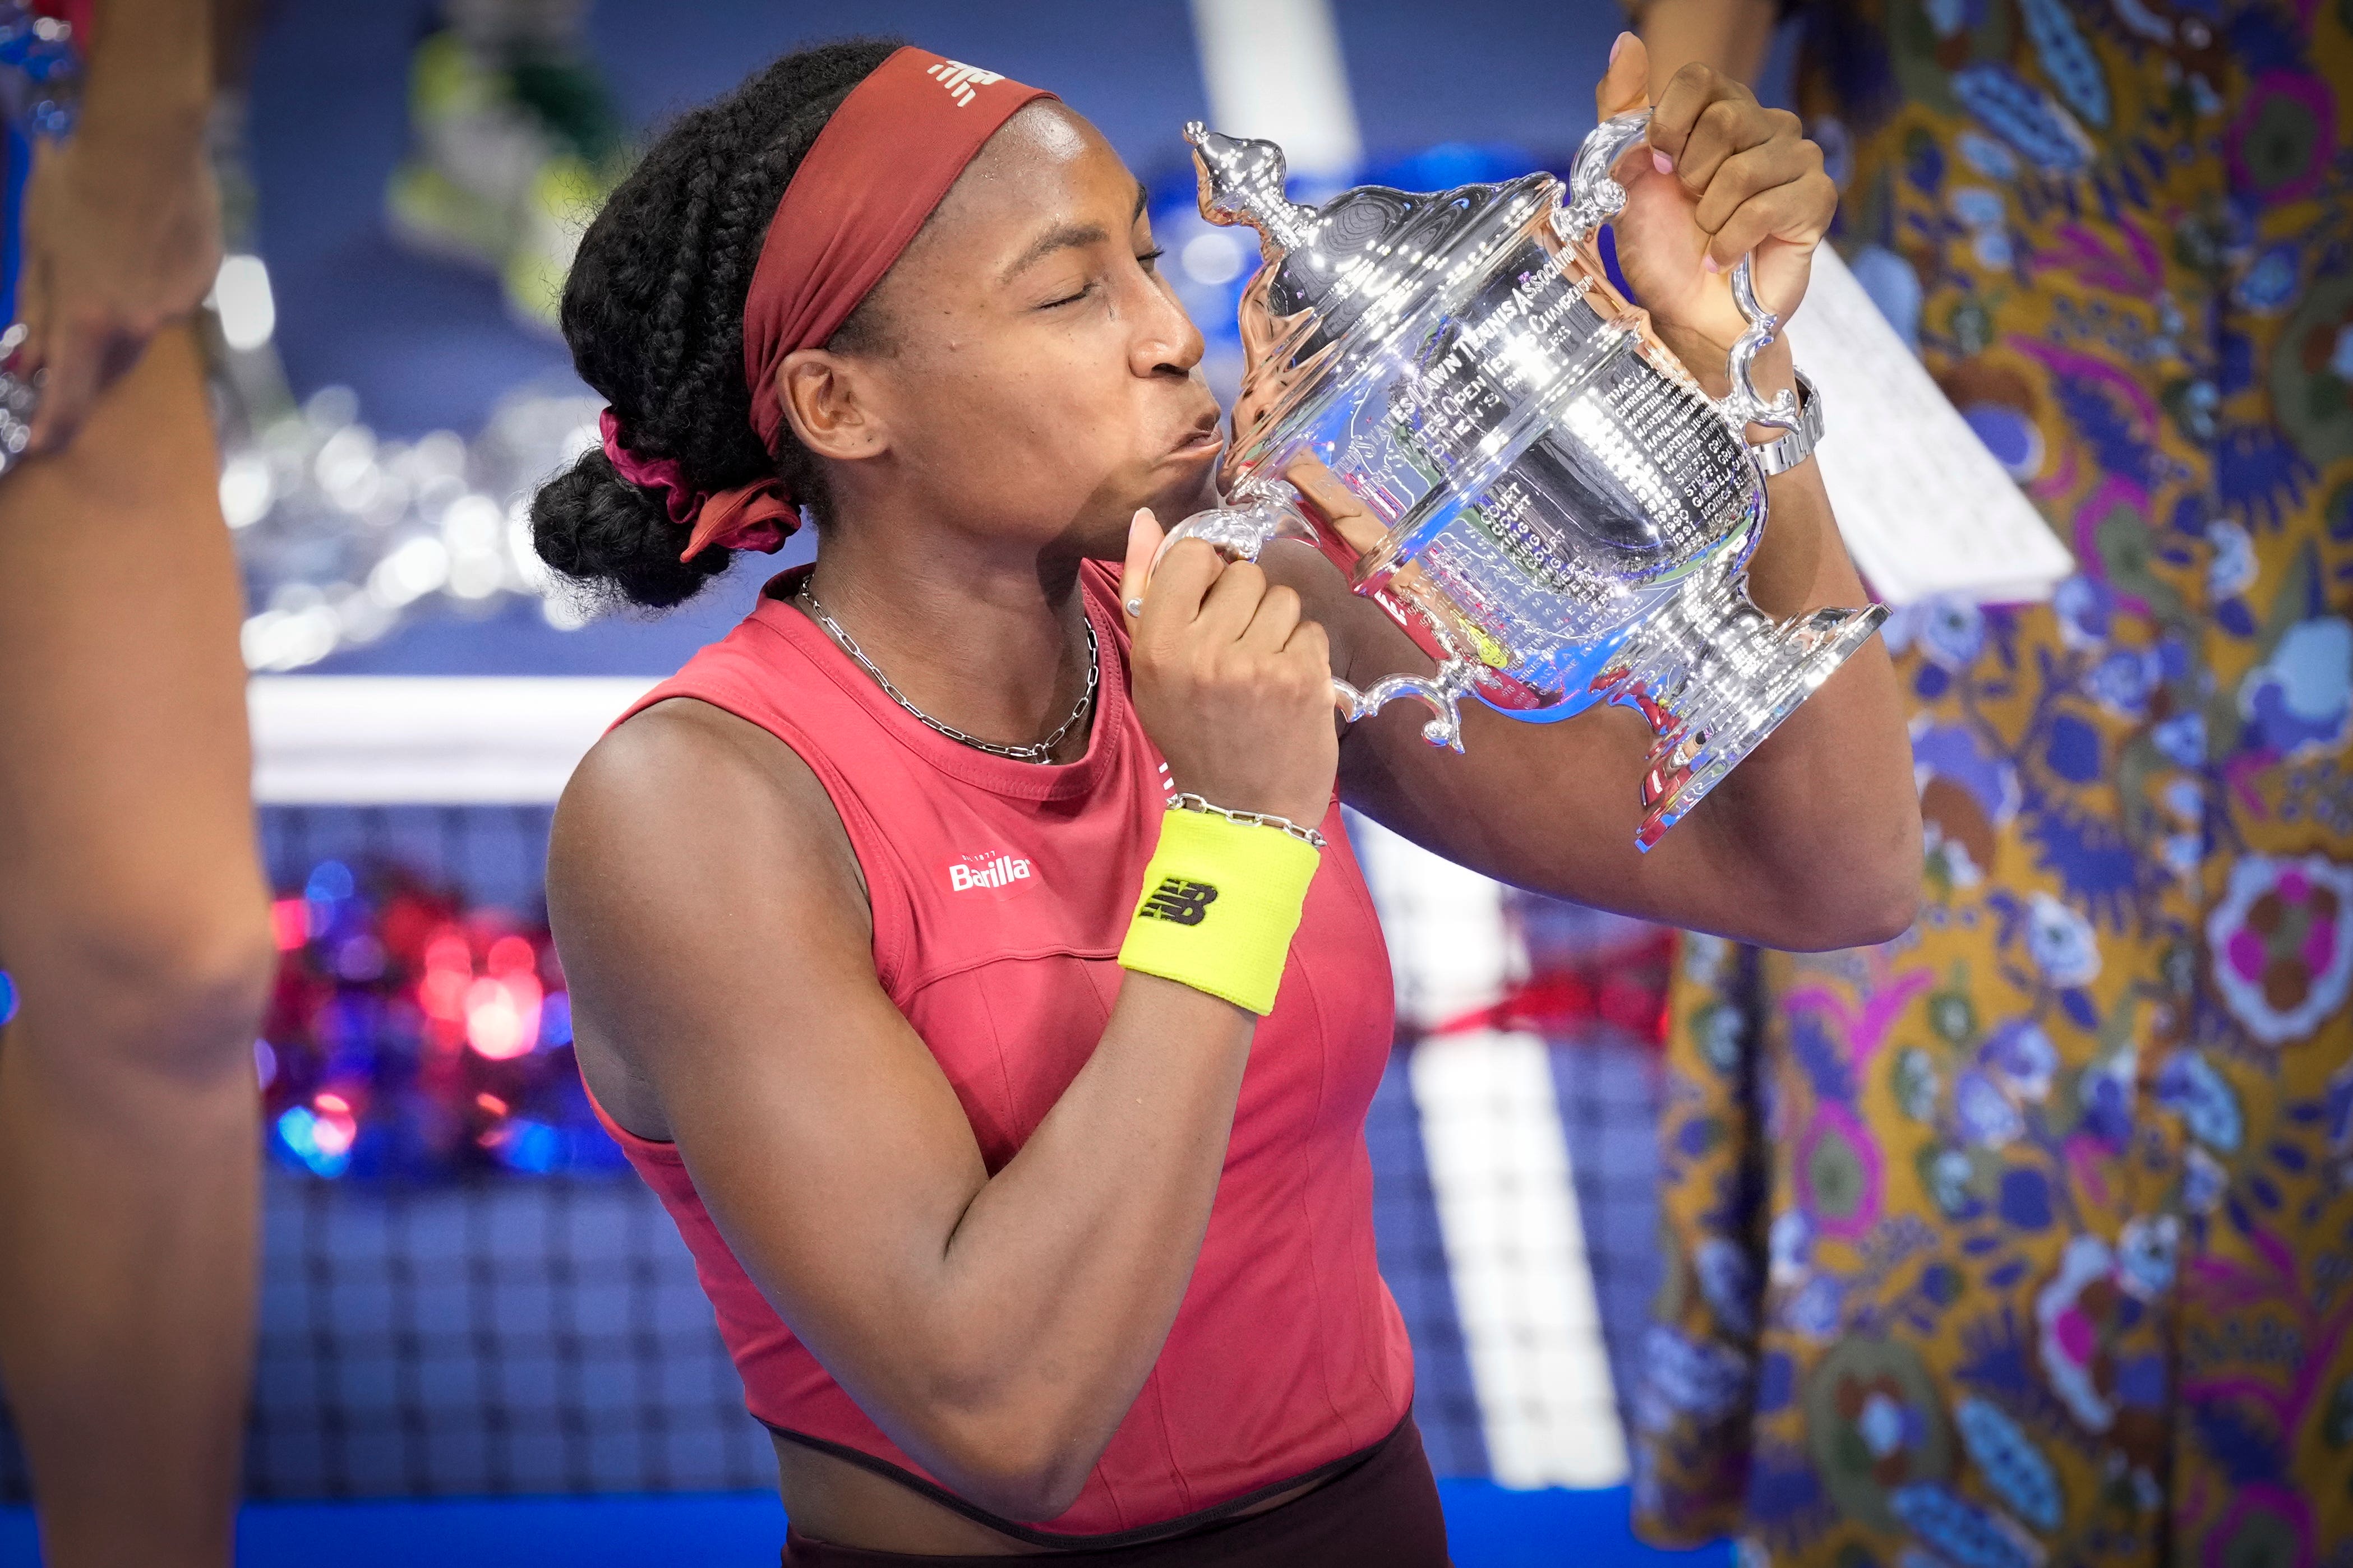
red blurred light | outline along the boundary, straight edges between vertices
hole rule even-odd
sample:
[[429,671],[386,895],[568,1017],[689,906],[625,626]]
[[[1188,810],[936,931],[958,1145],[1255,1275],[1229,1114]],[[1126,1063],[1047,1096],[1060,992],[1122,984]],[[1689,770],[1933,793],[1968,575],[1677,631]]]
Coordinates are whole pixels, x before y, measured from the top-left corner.
[[301,948],[309,940],[309,907],[306,899],[296,898],[275,900],[270,907],[270,920],[275,944],[280,952],[291,952]]
[[416,988],[418,1006],[428,1017],[444,1023],[455,1023],[464,1016],[470,981],[467,972],[439,967],[429,968]]
[[537,1044],[541,994],[537,981],[527,973],[505,977],[485,976],[476,979],[466,988],[464,1003],[468,1043],[487,1059],[504,1060],[529,1053]]
[[332,1158],[348,1152],[356,1140],[356,1121],[339,1097],[323,1093],[318,1099],[319,1110],[311,1131],[314,1145],[322,1154]]
[[455,926],[444,925],[429,939],[425,948],[424,963],[428,972],[471,973],[473,967],[471,950],[463,932]]

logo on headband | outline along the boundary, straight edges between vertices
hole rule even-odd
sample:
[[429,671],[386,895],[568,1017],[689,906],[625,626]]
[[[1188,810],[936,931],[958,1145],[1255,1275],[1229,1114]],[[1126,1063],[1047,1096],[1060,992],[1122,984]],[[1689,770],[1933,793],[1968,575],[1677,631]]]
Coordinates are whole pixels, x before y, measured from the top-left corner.
[[1001,74],[953,60],[944,60],[927,68],[926,74],[938,79],[955,100],[959,107],[969,106],[976,98],[974,87],[988,85],[1004,79]]

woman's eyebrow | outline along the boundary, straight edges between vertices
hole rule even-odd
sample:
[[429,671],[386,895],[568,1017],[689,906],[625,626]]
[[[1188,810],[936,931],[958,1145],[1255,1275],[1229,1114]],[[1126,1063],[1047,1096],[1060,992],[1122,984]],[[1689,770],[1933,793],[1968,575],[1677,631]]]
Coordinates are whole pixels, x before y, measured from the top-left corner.
[[1102,225],[1077,225],[1065,223],[1052,226],[1038,237],[1000,275],[1000,282],[1009,282],[1021,272],[1045,257],[1060,249],[1100,244],[1107,241],[1108,234]]
[[[1000,275],[1000,283],[1009,282],[1022,271],[1045,257],[1060,249],[1082,247],[1104,243],[1110,236],[1101,225],[1060,224],[1050,228],[1037,237]],[[1138,181],[1131,224],[1145,211],[1148,192]]]

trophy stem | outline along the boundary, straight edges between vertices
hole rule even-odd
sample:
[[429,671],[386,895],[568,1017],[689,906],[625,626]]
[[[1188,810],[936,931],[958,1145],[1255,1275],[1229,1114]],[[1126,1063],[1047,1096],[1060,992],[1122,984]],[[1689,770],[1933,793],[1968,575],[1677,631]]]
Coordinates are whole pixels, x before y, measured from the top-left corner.
[[1636,710],[1650,723],[1655,737],[1641,783],[1644,816],[1637,835],[1638,847],[1646,852],[1878,629],[1887,614],[1885,605],[1821,609],[1778,623],[1748,599],[1744,574],[1704,569],[1632,634],[1593,686],[1607,701]]

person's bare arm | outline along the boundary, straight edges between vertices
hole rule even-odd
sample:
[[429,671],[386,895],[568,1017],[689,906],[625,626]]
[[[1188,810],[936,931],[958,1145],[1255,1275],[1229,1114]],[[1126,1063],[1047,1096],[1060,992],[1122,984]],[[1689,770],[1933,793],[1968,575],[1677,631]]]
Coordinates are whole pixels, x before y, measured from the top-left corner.
[[646,714],[597,748],[564,799],[551,852],[549,892],[593,1083],[634,1132],[674,1139],[719,1229],[780,1315],[893,1441],[958,1493],[1009,1518],[1049,1519],[1066,1508],[1142,1385],[1173,1321],[1208,1222],[1255,1020],[1231,1005],[1169,981],[1127,973],[1100,1047],[1018,1155],[992,1178],[946,1077],[877,983],[864,903],[822,791],[781,742],[715,710]]
[[[571,986],[583,1068],[609,1111],[638,1134],[674,1141],[723,1235],[784,1320],[891,1438],[958,1493],[1012,1519],[1051,1519],[1073,1500],[1151,1370],[1178,1309],[1206,1232],[1255,1023],[1249,1012],[1188,986],[1128,971],[1093,1053],[1015,1157],[992,1175],[938,1062],[878,984],[861,874],[831,804],[806,764],[773,736],[706,705],[679,701],[643,713],[598,743],[567,789],[554,826],[549,905]],[[1182,785],[1230,806],[1314,821],[1329,806],[1335,760],[1325,642],[1289,593],[1192,543],[1155,573],[1131,654],[1136,711]],[[1159,532],[1136,531],[1134,581]]]
[[[1647,856],[1633,847],[1650,731],[1631,714],[1609,709],[1551,725],[1526,724],[1469,706],[1461,756],[1429,748],[1409,703],[1356,727],[1343,751],[1342,786],[1350,804],[1447,858],[1514,884],[1588,903],[1788,949],[1831,949],[1884,940],[1909,925],[1919,898],[1920,827],[1901,701],[1883,647],[1874,640],[1859,652]],[[1743,327],[1720,269],[1755,250],[1759,294],[1785,315],[1803,292],[1809,255],[1834,205],[1818,154],[1786,117],[1696,67],[1679,75],[1659,104],[1651,140],[1671,169],[1641,169],[1641,150],[1628,157],[1629,205],[1618,219],[1620,257],[1661,335],[1714,395],[1725,391],[1725,350]],[[1761,608],[1784,617],[1825,605],[1861,605],[1867,598],[1841,545],[1816,465],[1808,462],[1767,481],[1772,516],[1749,565],[1749,592]],[[1430,660],[1383,616],[1309,562],[1284,569],[1330,622],[1350,679],[1362,687],[1394,670],[1428,671]],[[1648,67],[1631,40],[1600,89],[1605,115],[1641,104]],[[1765,394],[1793,384],[1787,344],[1778,342],[1757,358],[1755,378]]]
[[[1517,886],[1601,908],[1789,950],[1825,950],[1887,940],[1909,925],[1918,902],[1919,833],[1903,716],[1883,657],[1860,652],[1646,855],[1634,847],[1651,731],[1634,713],[1609,707],[1553,724],[1529,724],[1466,702],[1461,755],[1431,747],[1419,734],[1427,710],[1404,701],[1356,726],[1343,750],[1343,798],[1366,815],[1451,860]],[[1858,605],[1866,598],[1841,548],[1822,548],[1830,509],[1810,464],[1772,481],[1773,529],[1754,558],[1749,589],[1757,605],[1778,616],[1825,605]],[[1271,569],[1299,586],[1355,659],[1351,679],[1366,684],[1394,669],[1428,673],[1432,663],[1376,607],[1348,593],[1335,573],[1303,551],[1270,552]]]
[[1767,61],[1778,13],[1772,0],[1649,0],[1633,10],[1636,29],[1649,50],[1651,91],[1656,99],[1683,67],[1697,62],[1753,88]]
[[158,330],[195,309],[212,285],[219,261],[218,213],[202,134],[213,89],[211,11],[202,0],[98,0],[78,125],[69,140],[39,144],[26,195],[18,317],[29,330],[19,369],[47,374],[31,437],[32,451],[53,451],[71,442],[98,395],[136,362]]

